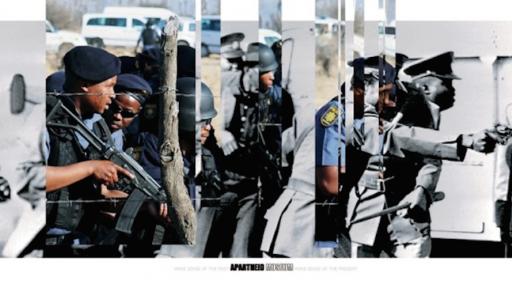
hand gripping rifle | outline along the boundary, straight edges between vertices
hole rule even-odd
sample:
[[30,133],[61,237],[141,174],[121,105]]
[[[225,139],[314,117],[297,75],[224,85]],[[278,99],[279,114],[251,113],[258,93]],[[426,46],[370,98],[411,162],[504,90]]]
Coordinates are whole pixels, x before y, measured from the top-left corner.
[[[116,230],[125,233],[131,234],[134,220],[144,201],[151,200],[162,203],[168,202],[166,194],[162,188],[131,156],[124,152],[118,150],[113,146],[106,144],[96,135],[71,111],[60,100],[47,117],[47,128],[69,129],[78,133],[90,144],[96,153],[91,153],[100,157],[104,160],[109,160],[118,165],[128,170],[134,175],[133,180],[121,174],[118,182],[111,188],[129,193],[129,196],[118,216],[116,226]],[[76,123],[75,125],[57,123],[51,122],[54,115],[60,110],[62,111]]]

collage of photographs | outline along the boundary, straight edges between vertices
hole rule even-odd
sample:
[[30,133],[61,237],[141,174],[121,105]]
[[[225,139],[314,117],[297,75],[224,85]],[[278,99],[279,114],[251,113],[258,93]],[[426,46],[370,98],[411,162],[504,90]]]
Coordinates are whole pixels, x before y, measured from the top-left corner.
[[[476,0],[450,4],[434,0],[25,0],[21,2],[43,2],[40,20],[0,20],[2,78],[0,160],[0,258],[57,258],[61,261],[83,258],[155,258],[161,267],[195,259],[215,258],[223,262],[193,262],[196,268],[203,264],[224,271],[261,271],[302,272],[313,269],[314,263],[362,276],[359,258],[405,258],[496,259],[512,257],[512,80],[512,21],[505,17],[408,17],[406,12],[429,6],[432,11],[471,8],[476,11],[487,4]],[[31,263],[35,268],[51,259]],[[386,259],[368,263],[387,265]],[[394,265],[408,265],[407,259]]]

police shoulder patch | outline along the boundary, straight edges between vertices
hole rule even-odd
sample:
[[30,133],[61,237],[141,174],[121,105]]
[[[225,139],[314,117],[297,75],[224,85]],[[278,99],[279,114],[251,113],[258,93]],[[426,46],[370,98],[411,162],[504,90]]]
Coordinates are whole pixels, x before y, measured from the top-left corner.
[[336,105],[332,105],[334,106],[329,107],[324,113],[321,118],[321,124],[325,127],[327,127],[333,125],[337,120],[340,112],[337,106]]

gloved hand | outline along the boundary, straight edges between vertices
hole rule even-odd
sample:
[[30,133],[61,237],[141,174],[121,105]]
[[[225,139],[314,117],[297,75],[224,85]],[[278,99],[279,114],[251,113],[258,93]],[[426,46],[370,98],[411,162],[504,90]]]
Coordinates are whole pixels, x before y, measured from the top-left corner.
[[486,130],[484,130],[474,134],[462,135],[462,145],[475,151],[483,153],[489,153],[494,151],[497,141],[497,140],[493,133]]
[[230,192],[226,192],[220,196],[220,207],[225,208],[230,208],[236,206],[238,198],[238,196],[236,193]]
[[404,209],[397,211],[397,215],[404,217],[412,216],[426,213],[429,205],[429,198],[426,191],[423,187],[419,186],[410,193],[408,194],[400,201],[399,205],[410,203],[409,209]]
[[10,199],[11,191],[8,181],[3,177],[0,176],[0,202],[2,202],[6,201]]
[[222,131],[221,134],[221,147],[223,151],[225,156],[227,156],[234,152],[238,147],[238,146],[234,137],[229,131]]

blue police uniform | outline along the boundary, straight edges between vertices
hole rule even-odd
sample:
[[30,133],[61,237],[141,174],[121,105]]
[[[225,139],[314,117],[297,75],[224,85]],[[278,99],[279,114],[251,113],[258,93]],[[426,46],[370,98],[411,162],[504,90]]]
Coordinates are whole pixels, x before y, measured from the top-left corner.
[[[339,104],[337,98],[333,98],[326,104],[319,109],[315,116],[316,120],[315,122],[316,134],[316,147],[318,147],[315,152],[316,154],[315,160],[316,166],[339,166],[339,156],[340,148],[345,145],[345,132],[343,128],[340,132],[339,129],[339,125],[344,123],[344,109]],[[341,156],[341,165],[344,166],[345,162],[345,158],[343,154]]]
[[[46,194],[48,200],[47,207],[47,226],[50,230],[46,241],[48,245],[70,244],[79,237],[79,231],[86,231],[78,226],[84,226],[84,208],[80,203],[74,202],[70,204],[66,201],[77,200],[94,197],[95,188],[92,184],[92,178],[87,178],[71,185]],[[61,87],[63,92],[74,92],[75,79],[81,79],[93,84],[102,82],[119,74],[120,70],[120,61],[113,55],[102,49],[85,46],[80,46],[72,49],[65,55],[63,60],[65,67],[64,82],[58,80],[54,90],[59,91]],[[65,166],[79,162],[89,160],[86,149],[89,144],[80,136],[73,132],[58,128],[48,128],[46,137],[47,141],[46,154],[48,166]],[[54,109],[60,99],[71,111],[76,111],[73,102],[66,98],[61,99],[54,96],[47,96],[47,114]],[[46,119],[52,122],[68,124],[73,124],[71,119],[62,112],[53,113],[55,119]],[[93,123],[95,115],[76,115],[81,118],[87,118],[91,121],[85,121],[88,126]],[[71,237],[56,237],[51,235],[59,235],[70,234],[66,232],[71,232]]]

